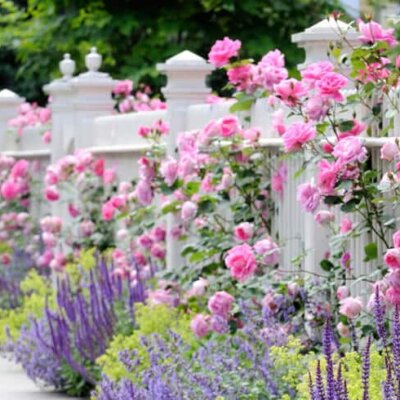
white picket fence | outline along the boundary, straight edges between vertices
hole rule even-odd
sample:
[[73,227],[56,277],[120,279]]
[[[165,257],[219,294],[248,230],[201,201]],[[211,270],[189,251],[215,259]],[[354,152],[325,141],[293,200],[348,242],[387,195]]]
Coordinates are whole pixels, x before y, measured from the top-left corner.
[[[40,161],[42,167],[79,148],[87,148],[106,159],[109,166],[116,166],[120,179],[130,179],[137,174],[137,159],[148,144],[136,134],[140,125],[148,125],[161,118],[168,121],[171,129],[167,144],[168,153],[172,154],[175,149],[177,134],[186,130],[201,128],[211,119],[218,118],[229,113],[230,103],[206,104],[205,100],[210,91],[204,83],[212,68],[204,59],[188,51],[184,51],[156,67],[168,77],[167,85],[163,90],[167,103],[167,111],[154,111],[117,115],[112,113],[113,105],[111,91],[115,81],[107,74],[100,72],[101,57],[94,48],[86,58],[87,71],[73,78],[74,63],[67,55],[60,64],[62,77],[45,86],[44,90],[52,97],[52,143],[46,146],[34,128],[26,130],[18,142],[6,132],[7,121],[15,115],[17,106],[24,100],[8,90],[0,91],[0,150],[16,157]],[[273,223],[274,232],[278,232],[283,246],[281,263],[285,269],[291,268],[291,259],[303,252],[307,253],[303,267],[316,272],[320,260],[328,247],[328,232],[314,222],[312,215],[305,215],[296,201],[296,189],[300,181],[292,178],[301,165],[301,159],[292,159],[287,162],[289,178],[282,201],[277,202],[277,210]],[[300,69],[312,62],[326,59],[329,43],[339,39],[335,22],[326,19],[292,37],[293,42],[305,49],[305,60]],[[271,128],[271,110],[264,99],[258,101],[246,115],[250,117],[250,125],[259,127],[262,132],[262,145],[266,147],[268,154],[275,155],[282,151],[281,140]],[[365,236],[350,246],[355,270],[364,272],[374,267],[363,263],[365,244],[371,239]],[[180,262],[179,247],[173,239],[169,239],[167,246],[167,263],[170,268],[178,267]],[[376,155],[376,146],[382,142],[365,138],[374,155],[373,162],[376,168],[382,168],[381,162]],[[350,43],[356,43],[357,32],[342,23],[341,30],[345,32]],[[173,226],[175,217],[169,216],[168,226]],[[397,117],[395,132],[400,125]],[[40,214],[47,211],[40,208]]]

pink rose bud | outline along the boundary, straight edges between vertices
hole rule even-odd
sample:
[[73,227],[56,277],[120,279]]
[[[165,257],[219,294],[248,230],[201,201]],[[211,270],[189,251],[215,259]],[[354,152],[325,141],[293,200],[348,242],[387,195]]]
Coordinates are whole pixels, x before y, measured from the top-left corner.
[[181,218],[185,221],[187,221],[193,219],[196,215],[198,208],[197,204],[193,203],[195,202],[187,201],[182,205],[181,214]]
[[337,329],[341,337],[346,337],[350,336],[350,331],[349,327],[341,322],[340,321],[337,325]]
[[215,293],[208,301],[208,308],[212,314],[218,315],[226,318],[230,314],[232,306],[234,299],[234,297],[224,291],[220,291]]
[[240,241],[248,241],[253,235],[254,227],[253,229],[253,224],[246,222],[244,222],[235,227],[234,232],[235,238]]
[[115,208],[110,201],[109,201],[102,205],[102,216],[105,221],[109,221],[113,219],[116,210]]
[[347,297],[341,301],[341,305],[339,311],[341,314],[349,318],[350,319],[357,317],[360,313],[363,307],[363,306],[362,302],[360,298]]
[[322,225],[327,225],[335,221],[335,215],[331,212],[327,210],[321,210],[315,214],[314,218],[316,222]]
[[203,337],[209,333],[210,331],[210,327],[208,322],[209,318],[210,317],[202,314],[197,314],[192,320],[190,324],[191,329],[195,335],[199,337]]
[[51,202],[59,200],[60,196],[60,195],[56,186],[47,186],[45,190],[45,196],[46,200],[51,201]]
[[385,142],[380,151],[381,159],[388,160],[386,161],[391,161],[397,158],[398,158],[400,152],[399,148],[397,144],[394,140],[390,140]]

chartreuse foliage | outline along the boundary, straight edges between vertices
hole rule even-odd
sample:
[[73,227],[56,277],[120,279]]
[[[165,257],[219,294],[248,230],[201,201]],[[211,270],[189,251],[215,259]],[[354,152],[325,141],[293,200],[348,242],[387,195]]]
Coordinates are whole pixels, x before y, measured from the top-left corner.
[[141,337],[147,336],[153,334],[158,334],[166,340],[169,338],[169,333],[171,330],[179,334],[186,343],[195,345],[196,341],[190,329],[190,316],[176,308],[172,308],[162,304],[158,305],[149,305],[137,304],[135,307],[135,316],[138,327],[131,335],[127,336],[120,334],[116,335],[110,344],[105,354],[98,359],[98,363],[101,367],[104,374],[114,380],[119,380],[123,378],[132,378],[122,363],[118,360],[118,354],[123,351],[133,351],[137,352],[137,356],[141,359],[140,368],[144,369],[148,368],[149,364],[147,351],[141,344]]
[[[362,359],[361,354],[353,351],[345,354],[340,360],[342,367],[342,371],[343,377],[346,382],[350,400],[358,400],[363,398],[363,387],[360,383],[362,374]],[[371,346],[370,357],[369,393],[369,400],[382,400],[382,383],[386,378],[386,371],[384,357],[378,352],[374,346]],[[296,399],[301,400],[310,400],[309,389],[309,378],[307,372],[303,377],[302,382],[297,386],[298,394]],[[317,365],[317,359],[313,359],[308,365],[308,369],[311,373],[312,378],[315,383],[315,373]],[[320,361],[322,376],[325,376],[326,368],[326,360],[322,355],[319,359]],[[335,362],[335,374],[338,363],[337,355],[334,360]]]
[[39,275],[37,271],[31,270],[21,283],[21,290],[23,294],[22,303],[18,308],[9,310],[0,309],[0,345],[4,345],[7,340],[7,330],[13,340],[18,338],[22,326],[28,323],[31,317],[40,318],[44,312],[46,301],[53,302],[53,291],[50,281],[46,278]]

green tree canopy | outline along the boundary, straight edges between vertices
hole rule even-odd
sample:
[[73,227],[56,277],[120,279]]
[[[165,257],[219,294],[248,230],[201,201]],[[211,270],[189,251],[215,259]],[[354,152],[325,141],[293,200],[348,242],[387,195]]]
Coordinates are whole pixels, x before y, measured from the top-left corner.
[[83,58],[91,46],[95,45],[103,56],[103,69],[116,78],[129,78],[159,86],[161,82],[154,65],[187,48],[205,57],[214,41],[225,36],[242,40],[245,52],[253,57],[260,57],[269,49],[280,48],[285,52],[289,67],[301,61],[303,55],[290,41],[290,35],[306,28],[330,13],[337,5],[335,1],[325,0],[135,0],[0,0],[0,72],[1,86],[9,88],[30,99],[40,98],[42,85],[59,75],[58,65],[63,53],[69,52],[77,62],[78,72],[84,68]]

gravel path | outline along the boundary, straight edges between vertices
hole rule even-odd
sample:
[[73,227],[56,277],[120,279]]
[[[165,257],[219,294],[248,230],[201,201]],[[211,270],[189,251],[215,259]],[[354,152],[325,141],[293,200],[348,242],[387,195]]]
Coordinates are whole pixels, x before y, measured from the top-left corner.
[[66,399],[72,400],[72,398],[58,394],[44,391],[39,388],[31,381],[26,376],[20,367],[0,357],[0,399],[3,400],[68,400]]

